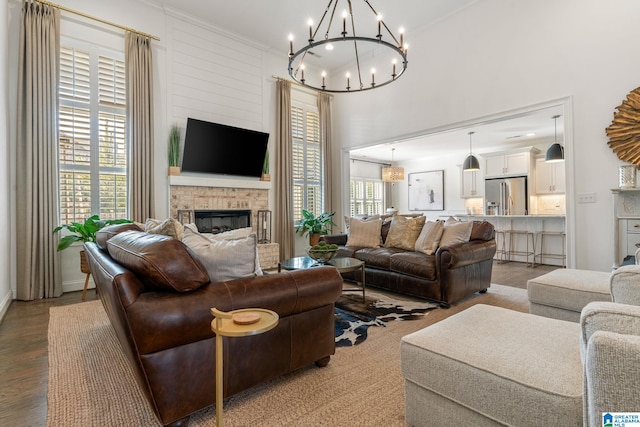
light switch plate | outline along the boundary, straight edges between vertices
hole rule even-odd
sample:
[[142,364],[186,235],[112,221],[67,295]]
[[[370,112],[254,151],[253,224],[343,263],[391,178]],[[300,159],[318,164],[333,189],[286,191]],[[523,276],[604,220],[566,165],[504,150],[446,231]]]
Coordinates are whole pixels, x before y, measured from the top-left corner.
[[596,201],[596,195],[593,191],[588,193],[579,193],[578,196],[578,203],[595,203]]

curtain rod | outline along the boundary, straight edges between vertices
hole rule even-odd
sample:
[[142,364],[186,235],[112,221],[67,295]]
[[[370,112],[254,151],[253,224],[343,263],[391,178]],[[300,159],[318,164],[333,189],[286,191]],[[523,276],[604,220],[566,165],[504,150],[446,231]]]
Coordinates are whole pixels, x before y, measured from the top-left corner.
[[93,20],[115,27],[119,28],[126,31],[132,32],[145,37],[159,41],[160,41],[160,38],[128,27],[117,24],[109,21],[86,14],[45,0],[35,0],[36,2],[53,7],[74,14]]
[[[276,80],[288,81],[289,82],[293,85],[303,88],[308,91],[311,92],[315,93],[322,92],[315,89],[310,88],[295,81],[281,77],[276,75],[272,75],[271,77]],[[327,94],[332,98],[333,98],[333,94]]]

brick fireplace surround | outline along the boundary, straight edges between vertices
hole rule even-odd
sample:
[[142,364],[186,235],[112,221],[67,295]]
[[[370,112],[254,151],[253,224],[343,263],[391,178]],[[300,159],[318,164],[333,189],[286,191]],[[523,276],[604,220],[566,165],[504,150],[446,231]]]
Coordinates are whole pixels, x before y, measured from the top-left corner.
[[[170,177],[170,217],[178,219],[178,210],[210,209],[215,210],[251,210],[251,227],[257,232],[257,211],[269,209],[269,187],[268,183],[257,182],[251,185],[265,188],[238,188],[235,180],[230,180],[229,186],[219,186],[218,181],[224,182],[224,180],[208,180],[204,179],[195,186],[193,179],[186,179],[182,177]],[[260,264],[263,269],[268,269],[277,267],[279,260],[279,245],[276,243],[258,244]],[[215,182],[215,186],[207,186],[207,182]],[[240,186],[248,186],[243,181]],[[247,181],[251,184],[255,181]]]

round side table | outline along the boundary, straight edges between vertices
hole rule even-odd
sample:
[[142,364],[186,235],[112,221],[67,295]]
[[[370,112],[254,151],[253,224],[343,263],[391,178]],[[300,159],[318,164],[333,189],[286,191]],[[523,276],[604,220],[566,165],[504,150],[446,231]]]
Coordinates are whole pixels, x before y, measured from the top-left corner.
[[[259,308],[252,308],[242,309],[226,312],[211,308],[211,313],[214,317],[211,323],[211,329],[216,335],[216,427],[223,427],[223,421],[222,417],[223,409],[223,337],[242,337],[260,334],[268,331],[277,326],[279,319],[278,314],[273,311]],[[249,324],[240,324],[235,322],[233,318],[237,314],[248,315],[254,315],[258,317],[258,320]]]

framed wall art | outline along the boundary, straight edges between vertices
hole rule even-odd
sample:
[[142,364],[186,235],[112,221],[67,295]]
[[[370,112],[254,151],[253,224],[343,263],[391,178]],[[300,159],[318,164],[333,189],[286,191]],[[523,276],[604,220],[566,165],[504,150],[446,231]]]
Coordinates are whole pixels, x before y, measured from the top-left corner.
[[431,171],[414,173],[409,173],[408,178],[408,203],[410,211],[440,211],[444,210],[444,170]]

